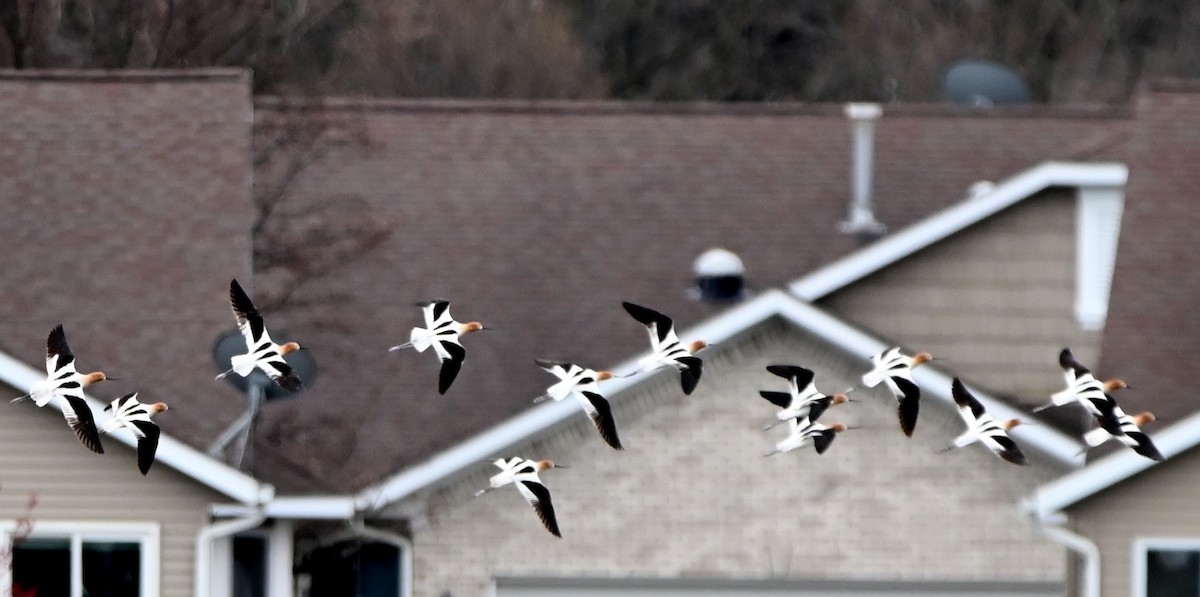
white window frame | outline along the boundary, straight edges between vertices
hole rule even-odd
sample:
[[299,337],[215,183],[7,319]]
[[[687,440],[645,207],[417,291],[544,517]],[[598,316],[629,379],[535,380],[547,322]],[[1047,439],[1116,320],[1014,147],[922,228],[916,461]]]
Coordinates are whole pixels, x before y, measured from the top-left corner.
[[1134,541],[1132,552],[1132,586],[1130,595],[1137,597],[1146,597],[1146,586],[1148,579],[1148,567],[1147,556],[1149,550],[1175,550],[1200,552],[1200,537],[1196,538],[1139,538]]
[[[140,548],[140,576],[139,597],[153,597],[159,593],[160,537],[160,527],[159,523],[138,522],[52,521],[36,520],[28,537],[32,539],[68,539],[71,544],[71,597],[82,597],[82,543],[87,542],[125,542],[138,543]],[[16,521],[2,521],[0,525],[0,550],[12,550],[12,535],[17,529]],[[12,590],[12,570],[5,570],[0,577],[0,593],[10,595]]]

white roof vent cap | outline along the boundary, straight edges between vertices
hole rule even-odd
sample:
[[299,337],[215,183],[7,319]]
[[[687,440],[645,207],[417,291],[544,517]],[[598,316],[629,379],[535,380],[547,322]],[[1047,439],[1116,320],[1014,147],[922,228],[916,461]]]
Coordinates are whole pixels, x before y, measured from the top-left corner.
[[745,267],[741,259],[734,253],[722,248],[712,248],[702,253],[695,261],[693,266],[700,298],[707,301],[730,301],[738,299],[743,295]]

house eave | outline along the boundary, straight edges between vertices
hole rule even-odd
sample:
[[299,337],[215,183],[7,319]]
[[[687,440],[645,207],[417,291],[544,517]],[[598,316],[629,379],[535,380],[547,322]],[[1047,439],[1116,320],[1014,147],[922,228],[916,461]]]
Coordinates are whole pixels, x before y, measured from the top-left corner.
[[[357,496],[357,508],[367,511],[377,510],[444,481],[462,470],[481,463],[577,414],[578,406],[569,401],[545,403],[507,420],[376,485],[362,490]],[[887,344],[812,305],[797,299],[782,290],[771,289],[684,332],[681,336],[706,338],[718,351],[721,344],[773,317],[779,317],[810,332],[849,354],[862,355],[864,359],[887,348]],[[1082,444],[1047,425],[1028,425],[1014,430],[1013,435],[1020,441],[1064,466],[1073,467],[1082,464]],[[916,380],[930,396],[947,404],[954,404],[950,393],[951,377],[927,367],[914,371]],[[998,419],[1028,416],[980,391],[976,397]],[[614,400],[621,400],[621,393],[641,382],[641,377],[615,378],[605,384],[605,392]],[[612,368],[618,375],[635,371],[638,363],[636,357]]]
[[[155,459],[159,466],[167,466],[243,504],[256,505],[273,500],[275,493],[275,488],[214,459],[170,436],[162,434]],[[0,380],[25,392],[45,377],[44,373],[7,354],[0,352]],[[105,404],[90,396],[84,396],[93,413],[97,426],[102,426],[112,417],[104,411]],[[136,450],[136,439],[129,433],[116,433],[108,436]],[[57,401],[51,401],[51,405],[60,410]]]
[[792,282],[788,288],[796,296],[807,301],[815,301],[937,242],[1044,190],[1054,187],[1123,187],[1128,179],[1128,166],[1118,163],[1085,163],[1045,162],[998,183],[989,193],[963,201],[845,257],[816,270]]
[[[1022,502],[1024,509],[1040,519],[1049,519],[1081,501],[1159,464],[1130,450],[1122,449],[1039,487]],[[1155,445],[1167,460],[1200,444],[1200,411],[1153,435]]]

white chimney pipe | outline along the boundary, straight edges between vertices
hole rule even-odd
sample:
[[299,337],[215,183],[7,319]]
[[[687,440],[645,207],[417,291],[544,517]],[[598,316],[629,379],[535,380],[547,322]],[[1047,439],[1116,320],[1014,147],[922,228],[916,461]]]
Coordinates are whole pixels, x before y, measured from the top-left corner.
[[882,113],[881,105],[874,103],[848,103],[845,108],[845,114],[851,121],[852,145],[852,199],[848,219],[841,223],[841,230],[845,233],[868,235],[878,235],[887,230],[883,224],[875,220],[872,203],[872,186],[875,121],[879,119]]

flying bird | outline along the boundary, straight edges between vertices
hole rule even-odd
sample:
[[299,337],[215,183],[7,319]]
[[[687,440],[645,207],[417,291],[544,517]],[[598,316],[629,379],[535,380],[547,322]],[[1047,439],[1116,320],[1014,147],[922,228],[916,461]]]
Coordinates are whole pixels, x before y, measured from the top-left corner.
[[1064,348],[1059,354],[1059,363],[1063,370],[1066,388],[1051,395],[1049,403],[1036,407],[1032,412],[1040,412],[1049,408],[1077,402],[1085,407],[1088,412],[1097,417],[1101,416],[1100,402],[1112,401],[1108,394],[1128,387],[1123,380],[1114,379],[1101,382],[1091,372],[1076,359],[1069,348]]
[[[556,467],[551,460],[536,461],[514,457],[508,460],[498,459],[492,463],[502,471],[490,478],[489,487],[476,492],[475,496],[479,496],[492,490],[512,484],[533,508],[547,530],[557,537],[561,537],[549,491],[538,476],[538,472]],[[556,468],[566,468],[558,464]]]
[[84,397],[83,388],[109,378],[101,370],[82,375],[76,371],[75,358],[67,342],[61,323],[48,334],[46,366],[48,377],[36,383],[28,394],[12,399],[13,404],[31,398],[38,407],[43,407],[53,399],[58,398],[58,403],[68,424],[85,447],[98,454],[104,453],[93,415]]
[[558,378],[558,382],[548,388],[546,394],[538,397],[534,402],[541,402],[548,398],[560,401],[570,395],[575,395],[604,440],[611,447],[618,450],[623,449],[617,433],[616,425],[608,400],[598,392],[598,382],[613,377],[610,371],[597,371],[571,363],[553,361],[542,359],[534,359],[538,365]]
[[1019,465],[1027,464],[1026,458],[1016,443],[1005,433],[1022,422],[1018,419],[1011,419],[999,424],[988,414],[980,402],[972,395],[959,378],[955,377],[952,383],[952,395],[967,428],[964,432],[955,438],[943,451],[959,448],[978,442],[1006,461]]
[[774,450],[763,455],[770,456],[775,454],[787,452],[810,445],[814,446],[817,453],[822,454],[827,450],[838,434],[849,428],[845,424],[837,423],[827,426],[820,423],[797,419],[789,419],[789,435],[777,443]]
[[862,376],[862,384],[867,387],[874,387],[883,382],[898,400],[898,415],[902,431],[911,438],[919,412],[920,389],[912,379],[912,369],[934,359],[929,352],[920,352],[911,357],[902,354],[899,347],[892,347],[872,357],[873,368]]
[[704,340],[697,340],[685,345],[679,339],[675,331],[672,319],[657,311],[628,302],[621,303],[631,316],[647,328],[651,345],[651,353],[639,360],[639,368],[631,375],[656,369],[663,366],[670,366],[679,371],[682,389],[685,395],[690,395],[698,384],[702,373],[703,361],[694,354],[708,345]]
[[1101,414],[1095,417],[1100,426],[1088,432],[1082,437],[1089,449],[1096,447],[1112,439],[1116,439],[1142,456],[1159,462],[1165,459],[1146,433],[1140,427],[1155,420],[1155,415],[1148,411],[1131,416],[1125,413],[1112,399],[1106,401],[1095,403]]
[[414,327],[410,334],[410,341],[404,344],[390,347],[391,352],[411,348],[423,352],[432,346],[441,362],[438,387],[439,393],[444,395],[454,381],[460,370],[466,355],[465,350],[460,341],[463,334],[486,329],[479,321],[461,323],[453,319],[449,312],[450,302],[438,299],[416,304],[423,309],[425,327]]
[[792,419],[806,419],[814,423],[828,407],[850,401],[844,393],[829,395],[821,394],[815,387],[813,371],[800,366],[784,365],[768,365],[765,370],[789,381],[789,392],[759,391],[761,396],[782,409],[776,412],[776,420],[763,428],[770,429],[782,422]]
[[216,379],[221,379],[232,373],[245,377],[257,367],[278,385],[292,392],[302,389],[302,381],[292,367],[285,362],[283,356],[301,348],[297,342],[288,342],[281,345],[274,342],[268,334],[262,317],[235,278],[230,285],[231,304],[240,330],[246,342],[248,353],[233,356],[231,360],[231,369],[218,375]]
[[161,434],[159,426],[150,420],[153,415],[168,410],[168,405],[163,402],[143,404],[137,400],[137,393],[132,393],[112,401],[104,410],[112,413],[112,418],[102,427],[101,432],[110,433],[121,428],[129,429],[137,439],[137,458],[139,471],[145,476],[153,463]]

